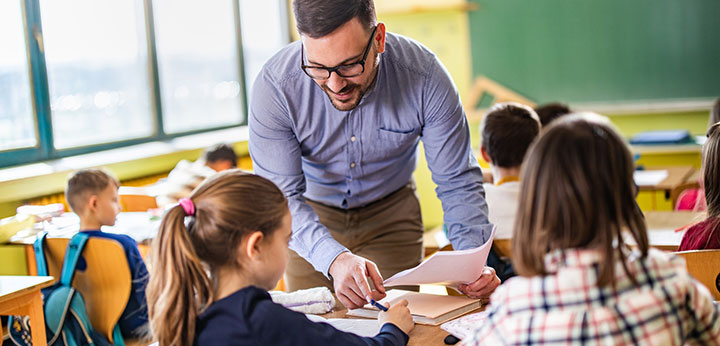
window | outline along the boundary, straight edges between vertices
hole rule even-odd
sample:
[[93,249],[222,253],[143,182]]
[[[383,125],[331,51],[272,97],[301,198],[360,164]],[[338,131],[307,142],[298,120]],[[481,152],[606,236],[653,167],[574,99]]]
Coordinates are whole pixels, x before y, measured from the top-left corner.
[[239,53],[234,16],[233,3],[226,0],[155,0],[154,4],[155,32],[164,127],[167,134],[236,124],[244,121],[243,96],[238,59]]
[[154,127],[150,96],[150,81],[147,65],[147,46],[142,3],[137,1],[91,0],[41,0],[40,4],[46,59],[55,148],[60,149],[152,136]]
[[246,81],[253,80],[266,59],[288,42],[287,19],[288,2],[284,0],[212,0],[202,1],[180,0],[14,0],[0,2],[0,164],[0,168],[153,141],[161,141],[188,134],[242,125],[246,123]]
[[36,147],[37,143],[36,130],[32,105],[28,63],[23,25],[22,11],[20,1],[0,1],[0,45],[3,51],[0,55],[0,102],[0,151]]
[[289,31],[288,26],[289,22],[286,1],[272,1],[240,0],[240,12],[242,27],[242,42],[247,90],[251,92],[253,83],[265,62],[289,41]]

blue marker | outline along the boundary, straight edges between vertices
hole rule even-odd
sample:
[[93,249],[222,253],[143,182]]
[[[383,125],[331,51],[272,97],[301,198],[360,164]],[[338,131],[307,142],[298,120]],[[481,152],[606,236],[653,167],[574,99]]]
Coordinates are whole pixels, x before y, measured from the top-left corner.
[[379,309],[383,311],[388,311],[388,308],[374,300],[375,299],[370,299],[370,303]]

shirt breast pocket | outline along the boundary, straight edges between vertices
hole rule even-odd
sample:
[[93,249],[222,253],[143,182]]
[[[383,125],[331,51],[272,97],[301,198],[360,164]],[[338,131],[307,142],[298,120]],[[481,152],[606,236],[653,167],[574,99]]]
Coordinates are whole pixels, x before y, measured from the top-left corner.
[[399,157],[406,153],[417,145],[419,134],[419,130],[416,128],[404,129],[393,129],[382,127],[377,129],[376,136],[376,141],[370,145],[373,160],[374,159],[381,160]]

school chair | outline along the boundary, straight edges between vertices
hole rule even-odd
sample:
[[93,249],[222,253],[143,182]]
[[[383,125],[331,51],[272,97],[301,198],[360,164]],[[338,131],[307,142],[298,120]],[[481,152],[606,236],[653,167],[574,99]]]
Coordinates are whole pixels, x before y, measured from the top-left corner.
[[685,259],[687,268],[691,276],[707,287],[715,300],[720,300],[720,249],[714,249],[712,250],[693,250],[677,252],[675,253]]
[[504,257],[511,258],[511,239],[494,239],[493,242],[493,249],[499,256]]
[[120,186],[118,193],[122,210],[126,212],[139,212],[158,207],[156,199],[156,195],[154,191],[154,187],[152,186],[135,187],[131,186]]
[[[121,244],[115,240],[91,237],[83,250],[83,257],[87,264],[85,271],[76,270],[72,285],[81,293],[85,301],[89,318],[94,329],[101,333],[112,342],[113,329],[119,320],[129,299],[132,285],[130,271],[124,250]],[[64,238],[47,238],[45,248],[48,270],[48,274],[56,278],[60,277],[65,252],[70,239]],[[125,339],[125,345],[140,345],[139,341]]]

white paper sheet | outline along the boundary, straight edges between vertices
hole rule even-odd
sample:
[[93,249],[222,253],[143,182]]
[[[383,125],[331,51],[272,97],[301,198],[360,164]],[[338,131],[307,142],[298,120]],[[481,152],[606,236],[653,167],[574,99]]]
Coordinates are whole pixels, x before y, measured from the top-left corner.
[[494,226],[489,240],[479,247],[474,249],[455,251],[441,251],[434,254],[417,266],[398,273],[389,278],[384,281],[384,286],[414,285],[425,284],[439,284],[454,287],[461,283],[469,283],[477,280],[480,276],[486,264],[488,254],[492,246],[495,233],[495,228]]
[[639,186],[652,186],[657,185],[668,177],[668,170],[640,170],[638,171],[634,171],[633,176],[635,183]]
[[471,335],[471,334],[475,329],[480,327],[485,321],[487,317],[487,312],[483,311],[478,313],[469,314],[442,324],[440,328],[462,340]]
[[317,323],[327,323],[339,330],[346,332],[353,333],[360,336],[369,337],[374,337],[379,333],[380,329],[379,322],[375,319],[351,319],[341,318],[327,319],[318,315],[306,314],[306,317],[310,320]]

